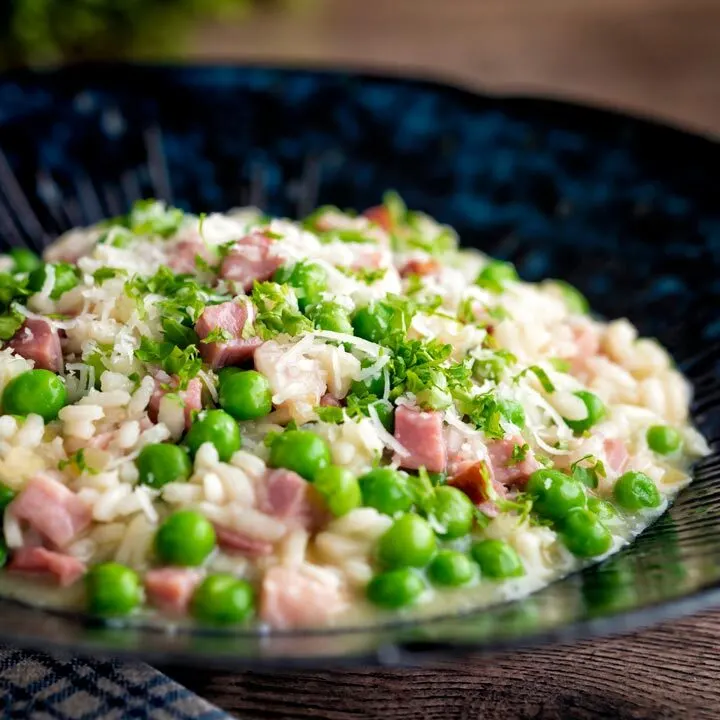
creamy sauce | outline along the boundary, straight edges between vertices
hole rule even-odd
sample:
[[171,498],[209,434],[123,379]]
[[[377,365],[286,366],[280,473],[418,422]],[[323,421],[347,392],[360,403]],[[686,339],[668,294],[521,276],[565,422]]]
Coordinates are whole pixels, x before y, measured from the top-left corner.
[[[406,621],[425,620],[474,611],[521,599],[571,574],[608,558],[630,542],[664,512],[668,505],[664,503],[659,509],[637,516],[620,517],[618,523],[613,525],[614,546],[604,557],[582,562],[565,551],[562,565],[541,573],[528,573],[523,577],[502,581],[477,581],[461,588],[434,589],[430,584],[426,593],[414,607],[398,611],[384,611],[369,603],[361,596],[357,597],[347,611],[337,616],[330,627],[337,629],[369,627]],[[69,588],[59,588],[50,579],[0,572],[0,596],[51,611],[82,612],[85,604],[84,588],[81,582]],[[145,608],[131,617],[114,620],[114,624],[129,626],[146,626],[171,632],[179,628],[188,629],[196,625],[191,618],[168,618]],[[473,540],[465,537],[456,547],[461,550]],[[258,631],[264,628],[258,624]]]

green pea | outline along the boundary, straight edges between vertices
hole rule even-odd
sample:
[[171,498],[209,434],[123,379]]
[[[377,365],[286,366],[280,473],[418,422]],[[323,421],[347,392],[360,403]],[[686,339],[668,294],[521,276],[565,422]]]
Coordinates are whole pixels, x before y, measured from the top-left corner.
[[321,469],[316,475],[313,485],[323,496],[330,511],[336,516],[341,516],[362,504],[362,495],[357,478],[347,469],[333,465]]
[[595,514],[589,510],[581,508],[576,508],[569,512],[562,522],[562,530],[561,535],[565,544],[574,555],[585,558],[595,557],[609,551],[612,545],[612,536],[610,532]]
[[421,575],[414,568],[400,568],[376,575],[367,586],[367,597],[372,603],[387,609],[397,609],[415,603],[426,589],[426,585]]
[[628,471],[617,479],[613,491],[616,502],[624,509],[633,512],[648,508],[657,508],[662,502],[662,498],[654,481],[644,473],[636,471]]
[[2,513],[5,509],[15,498],[17,493],[12,489],[6,485],[0,482],[0,513]]
[[[52,291],[50,293],[50,298],[56,300],[64,294],[78,285],[79,281],[76,269],[71,265],[67,263],[58,263],[50,265],[54,270],[54,282]],[[28,288],[34,292],[39,292],[44,287],[48,272],[48,265],[42,265],[30,273],[28,283]]]
[[229,461],[233,454],[240,449],[242,443],[239,428],[236,421],[227,413],[222,410],[211,410],[200,414],[189,430],[185,437],[185,443],[193,456],[204,443],[209,442],[216,448],[220,460],[225,462]]
[[145,445],[137,457],[136,464],[139,474],[139,483],[158,489],[171,482],[186,481],[192,472],[192,465],[186,450],[179,446],[165,443]]
[[309,307],[307,313],[309,318],[318,329],[323,330],[347,334],[353,334],[353,327],[347,310],[339,304],[330,302],[322,302]]
[[321,294],[327,287],[327,273],[320,265],[307,261],[302,261],[295,264],[292,268],[282,267],[274,275],[274,282],[287,283],[293,287],[298,300],[298,305],[303,311],[312,303],[317,301]]
[[526,420],[525,416],[525,412],[522,404],[516,401],[508,399],[503,399],[498,401],[499,411],[507,420],[520,429],[524,428]]
[[300,430],[287,430],[275,438],[270,449],[270,467],[284,468],[294,471],[309,481],[313,481],[318,473],[331,464],[331,454],[327,442],[320,436],[310,431]]
[[375,468],[359,478],[359,482],[362,494],[364,505],[375,508],[382,513],[390,515],[409,510],[414,500],[411,488],[405,475],[391,468]]
[[475,284],[497,294],[502,292],[506,285],[513,282],[517,282],[519,278],[515,267],[512,263],[498,260],[491,260],[481,271],[476,279]]
[[390,319],[388,312],[381,304],[371,304],[356,311],[352,319],[352,324],[355,335],[370,342],[379,343],[387,337],[389,331]]
[[594,394],[587,391],[578,391],[573,394],[580,399],[586,407],[587,415],[585,418],[578,420],[571,420],[563,417],[566,424],[572,429],[575,434],[581,434],[585,432],[594,425],[598,423],[606,415],[606,408],[600,399]]
[[415,514],[405,514],[396,519],[393,524],[381,537],[378,544],[378,557],[381,563],[387,568],[408,567],[425,567],[430,561],[436,550],[436,542],[435,533],[427,521]]
[[25,248],[12,248],[9,253],[14,263],[13,272],[19,273],[22,272],[31,272],[42,265],[42,261],[36,253],[29,249]]
[[560,520],[572,509],[586,506],[586,495],[583,486],[564,473],[555,470],[541,469],[532,473],[527,483],[526,490],[533,498],[533,509],[541,516],[555,521]]
[[128,615],[142,603],[142,588],[140,579],[137,573],[130,568],[115,562],[108,562],[93,566],[85,577],[88,610],[93,615],[107,617]]
[[447,473],[443,472],[427,472],[428,476],[433,486],[437,487],[445,485],[447,482],[448,477]]
[[473,544],[471,551],[472,557],[480,567],[483,576],[493,579],[505,579],[524,575],[525,571],[521,560],[516,551],[507,543],[501,540],[483,540]]
[[155,550],[163,562],[173,565],[184,566],[200,566],[215,548],[216,536],[212,523],[198,512],[191,510],[180,510],[172,514],[162,523],[155,536]]
[[46,422],[56,419],[61,409],[68,403],[68,394],[64,381],[51,371],[43,369],[32,369],[24,372],[12,379],[5,388],[2,398],[3,412],[7,414],[26,416],[30,414],[41,415]]
[[249,370],[236,373],[222,380],[220,384],[219,397],[219,405],[236,420],[248,420],[260,418],[269,414],[272,409],[272,392],[267,378],[262,374],[253,370]]
[[478,577],[478,566],[466,554],[454,550],[446,549],[438,552],[428,567],[428,576],[434,585],[454,587],[466,585]]
[[588,498],[587,507],[592,513],[596,515],[601,522],[608,524],[618,523],[620,521],[620,517],[614,506],[608,501],[595,497]]
[[682,445],[682,437],[677,430],[668,426],[656,425],[651,427],[647,430],[646,437],[649,448],[654,452],[661,455],[669,455],[678,451]]
[[218,371],[218,376],[219,384],[221,384],[234,375],[239,373],[244,372],[241,368],[233,366],[228,366],[223,368]]
[[562,280],[556,279],[551,282],[561,291],[564,301],[569,312],[583,315],[588,314],[590,307],[588,302],[584,295],[572,285]]
[[246,620],[253,614],[255,606],[255,595],[252,587],[247,581],[239,579],[230,574],[224,573],[208,575],[199,585],[194,592],[191,604],[191,609],[193,616],[204,622],[223,625],[240,623]]
[[454,487],[446,485],[436,488],[433,499],[431,513],[438,526],[444,529],[439,536],[450,539],[466,536],[471,530],[475,515],[475,507],[470,499],[461,491]]

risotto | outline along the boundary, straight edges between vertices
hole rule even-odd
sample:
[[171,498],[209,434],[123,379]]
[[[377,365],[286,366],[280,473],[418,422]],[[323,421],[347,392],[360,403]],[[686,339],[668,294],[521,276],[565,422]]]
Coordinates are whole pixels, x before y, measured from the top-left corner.
[[138,202],[128,215],[65,234],[40,258],[23,249],[0,258],[0,394],[1,593],[43,606],[84,609],[94,616],[149,621],[255,625],[271,629],[337,626],[453,611],[516,598],[618,550],[653,519],[690,479],[689,466],[708,446],[688,421],[690,387],[659,343],[640,337],[628,320],[599,321],[578,291],[562,281],[522,282],[512,265],[460,247],[454,231],[387,194],[384,204],[358,215],[325,206],[300,222],[270,218],[251,208],[198,217],[154,201]]

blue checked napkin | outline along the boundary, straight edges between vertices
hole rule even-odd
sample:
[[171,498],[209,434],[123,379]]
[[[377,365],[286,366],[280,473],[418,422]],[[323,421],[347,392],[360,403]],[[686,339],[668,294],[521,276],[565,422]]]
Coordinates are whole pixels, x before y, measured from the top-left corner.
[[40,652],[18,650],[0,645],[0,717],[4,720],[124,720],[139,719],[160,720],[230,720],[230,716],[191,692],[165,675],[145,664],[112,660],[65,658]]

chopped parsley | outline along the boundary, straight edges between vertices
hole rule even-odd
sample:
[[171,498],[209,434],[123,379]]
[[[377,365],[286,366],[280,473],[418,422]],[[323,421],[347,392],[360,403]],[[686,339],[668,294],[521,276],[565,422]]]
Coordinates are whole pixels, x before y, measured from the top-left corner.
[[516,444],[513,448],[512,452],[511,457],[507,464],[510,465],[515,465],[520,463],[525,460],[530,449],[528,443],[521,444],[523,445]]
[[319,419],[323,422],[335,424],[339,424],[343,423],[345,418],[343,408],[335,406],[317,406],[315,411]]
[[383,279],[387,272],[387,268],[369,269],[371,268],[359,268],[357,269],[339,266],[336,268],[346,275],[366,284],[370,285]]
[[568,373],[571,369],[572,365],[570,361],[565,358],[550,358],[549,362],[556,371],[564,373]]
[[189,381],[196,376],[202,367],[202,361],[194,344],[182,349],[169,342],[159,342],[146,337],[142,337],[140,346],[135,352],[135,356],[143,362],[161,366],[164,371],[177,377],[180,389],[186,388]]
[[162,316],[163,330],[167,341],[184,346],[196,342],[196,336],[192,328],[207,304],[214,304],[230,299],[230,295],[221,295],[211,288],[200,283],[191,276],[182,274],[174,274],[168,267],[162,267],[151,277],[134,277],[125,283],[125,293],[135,301],[140,312],[145,313],[144,300],[149,293],[165,297],[156,304]]
[[537,365],[533,365],[525,369],[514,378],[515,382],[517,382],[529,372],[532,372],[537,378],[543,388],[544,391],[550,394],[555,392],[555,386],[547,375],[546,371]]
[[[603,463],[592,455],[586,455],[571,465],[570,469],[573,479],[592,489],[598,488],[599,483],[599,479],[606,477],[606,470]],[[581,463],[588,463],[584,465]]]
[[0,273],[0,340],[5,341],[11,339],[24,322],[25,318],[24,314],[20,311],[19,306],[31,292],[28,288],[28,276],[23,273],[14,274],[6,273]]
[[224,328],[220,327],[216,327],[208,333],[206,337],[201,340],[201,342],[206,344],[215,343],[227,343],[233,338],[232,334]]
[[313,330],[312,322],[299,311],[297,304],[297,298],[291,286],[270,282],[256,283],[252,291],[252,300],[256,310],[256,315],[254,323],[254,330],[261,339],[266,340],[282,333],[292,336]]
[[73,466],[81,473],[86,471],[90,474],[98,474],[99,471],[89,466],[85,458],[85,449],[83,448],[71,455],[68,459],[62,460],[58,463],[58,469],[62,471],[67,468]]
[[509,351],[500,349],[492,353],[486,357],[474,359],[472,368],[474,377],[479,381],[490,380],[496,383],[500,381],[509,365],[514,365],[517,361],[516,356]]
[[166,206],[164,202],[149,199],[136,201],[129,213],[125,216],[115,219],[112,224],[119,225],[128,229],[135,235],[156,235],[167,238],[175,234],[183,222],[185,215],[181,209]]
[[123,269],[107,267],[101,267],[93,273],[93,278],[98,284],[102,285],[104,281],[126,275],[128,273]]

